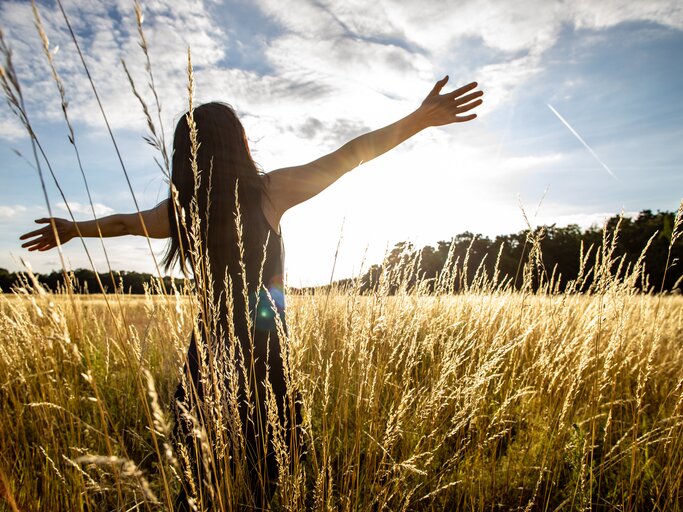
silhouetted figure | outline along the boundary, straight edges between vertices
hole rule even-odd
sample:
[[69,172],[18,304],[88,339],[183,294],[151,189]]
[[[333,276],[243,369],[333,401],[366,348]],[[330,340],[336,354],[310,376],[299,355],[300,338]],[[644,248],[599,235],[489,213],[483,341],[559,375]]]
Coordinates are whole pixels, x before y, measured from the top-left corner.
[[[234,460],[226,467],[217,446],[209,446],[209,453],[198,448],[203,443],[197,432],[209,432],[208,441],[223,437],[230,440],[229,453],[243,453],[251,498],[245,509],[267,509],[274,493],[280,470],[275,455],[273,420],[277,424],[293,464],[303,453],[300,404],[295,390],[288,389],[287,336],[283,282],[284,256],[279,224],[284,212],[321,192],[348,171],[384,153],[427,127],[469,121],[477,114],[465,114],[483,102],[474,82],[447,94],[439,94],[448,80],[447,76],[436,84],[415,112],[390,125],[355,138],[333,152],[307,164],[261,173],[252,159],[244,129],[230,106],[220,103],[210,103],[199,106],[180,119],[174,134],[170,197],[152,209],[138,213],[110,215],[95,221],[76,222],[49,217],[35,221],[47,226],[21,236],[29,250],[47,250],[76,236],[85,237],[135,235],[171,239],[164,261],[167,270],[177,263],[194,276],[198,291],[198,313],[181,380],[175,395],[176,422],[174,432],[180,460],[185,453],[193,466],[192,483],[205,499],[217,487],[215,461],[223,461],[222,470],[234,470]],[[187,493],[192,491],[192,484],[186,481],[175,505],[178,510],[188,510]],[[277,414],[266,403],[271,389]],[[236,411],[231,410],[230,393],[238,397]],[[236,449],[240,442],[245,443],[243,452]],[[216,418],[223,418],[223,424],[215,425]]]

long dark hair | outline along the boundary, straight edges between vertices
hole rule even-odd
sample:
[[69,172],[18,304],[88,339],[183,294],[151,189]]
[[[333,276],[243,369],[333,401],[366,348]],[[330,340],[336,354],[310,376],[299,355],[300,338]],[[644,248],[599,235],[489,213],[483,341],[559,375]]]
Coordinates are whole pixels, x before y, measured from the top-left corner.
[[[162,261],[167,271],[178,261],[185,272],[189,264],[196,279],[201,269],[196,266],[208,256],[215,291],[221,289],[226,270],[234,282],[240,271],[240,257],[249,258],[251,252],[263,250],[264,235],[258,227],[263,225],[261,209],[262,195],[265,191],[265,176],[252,159],[244,129],[232,108],[228,104],[214,102],[195,107],[191,117],[184,114],[177,124],[174,135],[169,213],[171,231],[170,244]],[[191,131],[187,119],[193,120],[196,130],[197,155],[196,160],[196,174],[193,165]],[[240,255],[236,222],[236,195],[238,199],[242,230],[241,236],[245,254]]]

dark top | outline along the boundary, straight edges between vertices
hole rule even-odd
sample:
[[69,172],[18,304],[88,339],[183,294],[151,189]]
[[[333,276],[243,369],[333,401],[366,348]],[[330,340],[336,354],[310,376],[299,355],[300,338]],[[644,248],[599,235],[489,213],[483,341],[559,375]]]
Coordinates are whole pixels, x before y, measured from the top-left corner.
[[[282,364],[282,342],[280,334],[288,332],[285,320],[285,302],[283,273],[284,267],[284,249],[281,236],[270,225],[260,209],[248,228],[252,236],[261,236],[263,240],[261,247],[265,246],[265,260],[263,249],[244,252],[244,263],[247,279],[248,312],[251,325],[251,331],[244,310],[245,303],[242,286],[235,286],[233,293],[232,329],[240,343],[247,367],[253,341],[256,379],[259,383],[265,379],[267,358],[269,379],[276,395],[283,396],[286,392]],[[188,377],[196,388],[198,397],[203,398],[203,387],[199,378],[199,362],[200,356],[193,331],[185,366]],[[225,318],[218,330],[222,335],[218,337],[211,336],[212,340],[211,347],[220,352],[226,350],[226,330],[230,328],[224,323]],[[184,401],[193,393],[186,393],[181,382],[176,392],[176,400]],[[242,279],[241,274],[230,273],[234,283],[240,283]],[[205,339],[205,333],[200,324],[200,332]],[[203,356],[204,364],[209,364],[205,355]],[[223,307],[220,315],[226,315]]]
[[[281,236],[272,228],[262,212],[259,218],[261,223],[260,232],[265,233],[264,244],[268,241],[265,252],[265,261],[263,261],[263,253],[248,257],[245,265],[248,277],[253,279],[248,280],[250,318],[257,330],[273,331],[277,329],[277,316],[284,323],[285,298],[284,293],[284,248]],[[263,265],[263,271],[261,280],[252,278],[260,275],[261,265]]]
[[[278,410],[279,421],[285,433],[285,444],[299,458],[305,451],[300,398],[296,390],[288,390],[284,367],[288,351],[286,342],[287,330],[284,317],[285,303],[283,284],[284,252],[281,236],[273,230],[263,213],[259,211],[256,219],[252,219],[249,225],[251,235],[263,237],[262,247],[267,243],[264,250],[245,251],[244,266],[247,275],[248,311],[251,322],[251,332],[247,327],[244,294],[233,300],[233,317],[231,326],[238,341],[234,351],[227,351],[226,336],[215,336],[215,332],[226,332],[221,328],[210,330],[211,346],[215,347],[214,358],[218,365],[218,375],[237,372],[238,407],[245,444],[247,464],[257,503],[261,502],[262,476],[266,476],[265,504],[272,497],[278,477],[279,468],[272,437],[269,432],[266,402],[267,390],[265,384],[266,376],[272,390]],[[191,458],[195,459],[193,432],[193,423],[182,416],[181,408],[193,409],[206,403],[202,382],[199,378],[199,367],[210,368],[206,352],[199,354],[194,331],[184,368],[188,390],[181,379],[175,394],[176,403],[182,404],[183,408],[175,407],[176,420],[174,428],[174,438],[186,445]],[[226,377],[221,394],[224,400],[235,381]],[[236,358],[240,358],[240,347],[244,365],[229,359],[228,354],[234,353]],[[263,438],[268,437],[268,447],[264,456],[262,443]],[[201,469],[201,463],[196,463],[194,467]],[[200,474],[196,480],[203,481]],[[203,339],[206,334],[200,329]]]

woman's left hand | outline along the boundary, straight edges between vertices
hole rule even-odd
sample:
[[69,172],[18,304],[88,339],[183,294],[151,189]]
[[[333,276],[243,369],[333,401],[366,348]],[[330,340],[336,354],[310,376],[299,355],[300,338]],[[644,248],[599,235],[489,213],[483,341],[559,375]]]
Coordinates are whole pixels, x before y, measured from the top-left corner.
[[76,231],[73,222],[65,219],[57,218],[42,218],[34,221],[39,224],[48,224],[37,230],[26,233],[20,237],[20,240],[29,240],[21,245],[26,248],[30,251],[46,251],[58,246],[64,244],[76,236]]
[[448,81],[449,76],[445,76],[442,80],[438,81],[422,103],[417,112],[426,124],[426,126],[440,126],[454,123],[471,121],[477,117],[476,113],[462,115],[482,104],[482,91],[471,92],[478,86],[477,82],[472,82],[449,93],[443,94],[439,93]]

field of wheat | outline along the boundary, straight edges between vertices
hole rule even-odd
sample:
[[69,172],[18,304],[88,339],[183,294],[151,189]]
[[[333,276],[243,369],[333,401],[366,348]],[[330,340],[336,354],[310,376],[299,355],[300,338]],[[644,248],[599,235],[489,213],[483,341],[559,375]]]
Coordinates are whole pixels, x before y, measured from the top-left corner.
[[[306,456],[299,463],[283,463],[273,510],[681,510],[683,493],[683,297],[638,293],[629,277],[614,278],[604,274],[587,293],[524,292],[495,286],[485,279],[457,295],[402,288],[391,293],[382,285],[372,294],[360,295],[353,287],[288,297],[291,376],[303,402]],[[169,408],[179,378],[193,321],[193,300],[186,295],[94,296],[46,292],[27,281],[26,286],[2,297],[0,320],[0,510],[168,510],[181,486],[184,458],[168,442],[172,419]],[[210,468],[217,476],[213,510],[237,510],[246,499],[235,464],[216,464]],[[196,436],[215,448],[220,437],[206,424]],[[205,510],[202,496],[196,496],[197,510]]]

